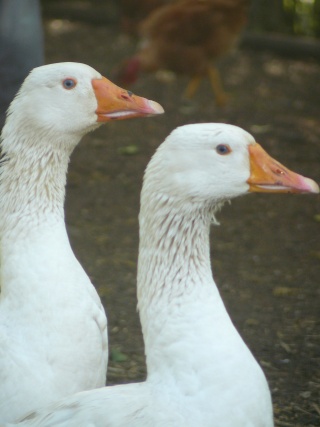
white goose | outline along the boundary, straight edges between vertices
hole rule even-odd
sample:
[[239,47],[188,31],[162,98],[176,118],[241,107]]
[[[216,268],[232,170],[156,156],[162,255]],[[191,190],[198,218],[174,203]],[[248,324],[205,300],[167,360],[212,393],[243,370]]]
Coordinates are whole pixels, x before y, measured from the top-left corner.
[[107,320],[99,298],[89,279],[72,252],[66,231],[64,219],[64,204],[66,175],[70,155],[84,134],[96,128],[105,121],[163,113],[162,107],[158,104],[136,96],[116,86],[87,65],[74,63],[59,63],[36,68],[28,76],[10,107],[7,120],[2,133],[1,147],[2,151],[0,178],[1,293],[0,300],[0,422],[13,420],[25,413],[75,392],[104,386],[108,357],[107,344]]
[[319,189],[315,182],[290,171],[274,160],[256,143],[251,135],[237,127],[221,124],[198,124],[177,128],[159,148],[147,168],[141,197],[139,262],[138,267],[138,304],[144,337],[148,373],[147,380],[142,383],[107,387],[75,394],[57,404],[28,415],[19,425],[33,427],[196,427],[273,427],[273,420],[270,393],[264,374],[231,322],[212,277],[209,250],[209,229],[215,214],[223,202],[251,191],[276,192],[318,193]]

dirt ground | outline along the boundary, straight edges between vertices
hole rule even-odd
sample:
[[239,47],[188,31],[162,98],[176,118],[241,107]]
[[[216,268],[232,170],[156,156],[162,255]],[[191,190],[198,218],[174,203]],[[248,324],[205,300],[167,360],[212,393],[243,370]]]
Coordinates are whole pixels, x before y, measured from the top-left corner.
[[[73,155],[69,173],[66,206],[68,229],[74,250],[96,286],[108,313],[111,354],[108,376],[108,384],[142,381],[145,377],[144,349],[136,306],[135,282],[138,239],[138,224],[139,196],[143,172],[153,152],[171,130],[182,124],[200,122],[224,122],[238,125],[251,132],[270,154],[290,168],[320,182],[320,138],[319,115],[320,85],[320,64],[311,59],[300,60],[280,57],[267,52],[239,50],[221,64],[225,86],[231,95],[231,102],[224,110],[216,108],[208,82],[204,82],[192,103],[186,105],[181,96],[187,80],[179,78],[166,82],[159,81],[155,76],[145,76],[131,89],[138,94],[161,102],[167,113],[161,117],[110,123],[85,138]],[[273,394],[276,426],[320,426],[320,289],[319,285],[320,269],[320,196],[282,195],[261,195],[247,196],[234,201],[217,216],[221,224],[212,228],[212,259],[214,276],[233,321],[265,372]],[[87,63],[111,78],[118,62],[134,51],[134,42],[123,36],[116,26],[94,26],[83,22],[46,19],[46,62],[75,61]]]

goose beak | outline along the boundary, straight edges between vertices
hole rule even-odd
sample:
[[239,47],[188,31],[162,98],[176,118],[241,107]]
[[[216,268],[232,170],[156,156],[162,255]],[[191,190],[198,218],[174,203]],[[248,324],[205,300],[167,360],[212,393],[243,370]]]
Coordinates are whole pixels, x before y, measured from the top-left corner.
[[101,79],[93,79],[92,82],[93,89],[97,100],[97,108],[95,112],[97,116],[97,122],[104,122],[114,120],[122,120],[124,119],[162,114],[164,111],[161,105],[153,101],[135,95],[131,92],[117,86],[103,76]]
[[249,192],[286,193],[319,193],[319,187],[317,183],[311,179],[302,176],[288,169],[267,154],[267,152],[257,143],[249,146],[250,166],[250,176],[247,182],[249,185]]

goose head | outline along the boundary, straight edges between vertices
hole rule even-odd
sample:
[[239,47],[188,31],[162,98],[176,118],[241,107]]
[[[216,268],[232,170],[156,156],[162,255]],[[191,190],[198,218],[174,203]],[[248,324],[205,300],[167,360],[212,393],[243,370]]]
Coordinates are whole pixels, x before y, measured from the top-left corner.
[[41,133],[75,135],[79,137],[96,128],[104,122],[163,113],[162,107],[155,102],[134,95],[130,92],[115,85],[91,67],[84,64],[67,62],[47,65],[33,69],[22,85],[17,95],[10,106],[4,132],[14,132],[19,126],[25,132],[31,129]]
[[199,206],[205,204],[215,205],[238,196],[251,192],[290,193],[319,193],[319,187],[313,180],[304,177],[291,171],[268,155],[249,133],[238,127],[232,125],[208,123],[187,125],[175,129],[158,149],[146,170],[145,191],[152,191],[158,198],[169,199],[176,202],[179,206],[185,206],[186,202]]

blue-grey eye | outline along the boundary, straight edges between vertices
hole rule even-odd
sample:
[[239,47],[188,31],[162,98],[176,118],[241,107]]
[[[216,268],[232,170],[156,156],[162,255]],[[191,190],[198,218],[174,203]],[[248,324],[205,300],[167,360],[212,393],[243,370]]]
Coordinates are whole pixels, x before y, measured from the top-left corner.
[[62,81],[64,82],[62,83],[64,88],[69,90],[74,88],[75,87],[77,83],[75,79],[69,78],[66,79]]
[[228,146],[230,145],[223,144],[219,144],[216,148],[216,152],[221,155],[226,155],[230,153],[231,151],[230,147]]

